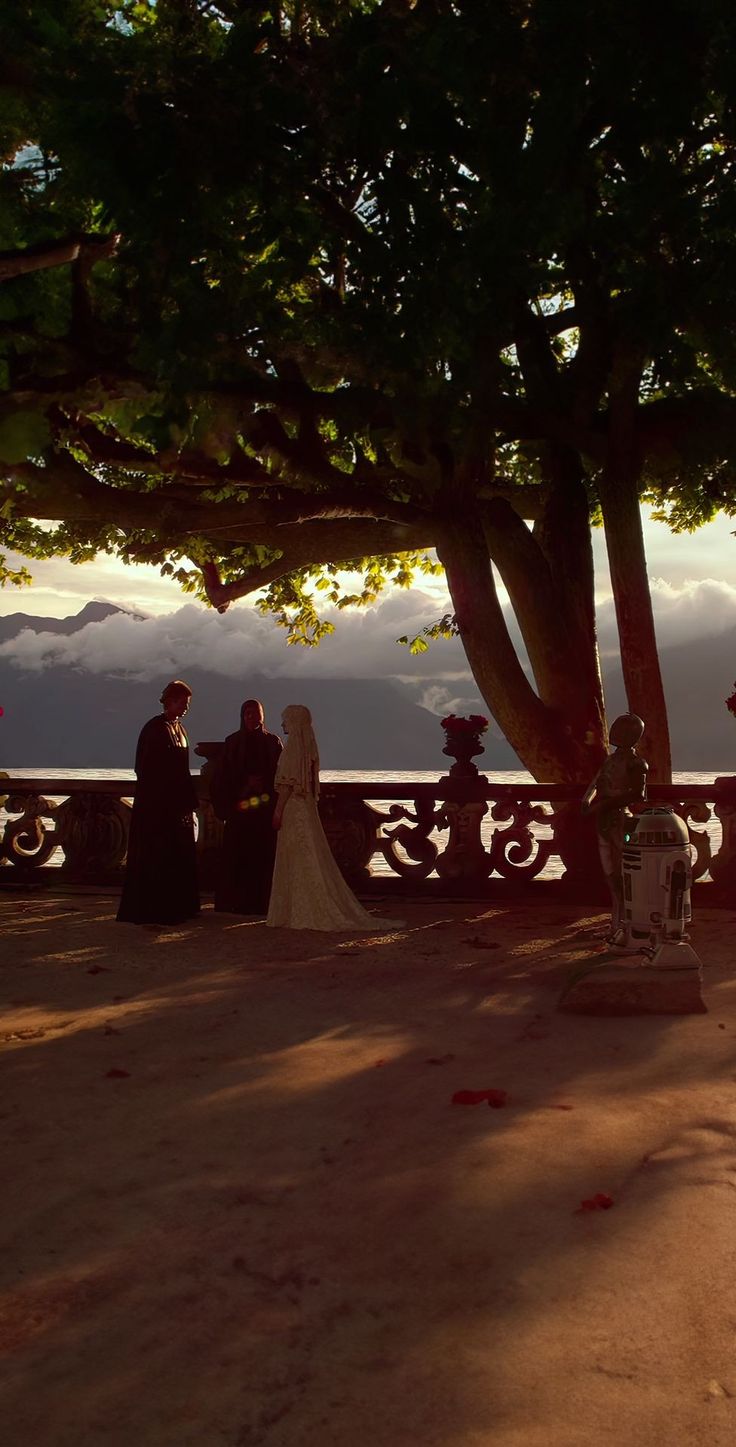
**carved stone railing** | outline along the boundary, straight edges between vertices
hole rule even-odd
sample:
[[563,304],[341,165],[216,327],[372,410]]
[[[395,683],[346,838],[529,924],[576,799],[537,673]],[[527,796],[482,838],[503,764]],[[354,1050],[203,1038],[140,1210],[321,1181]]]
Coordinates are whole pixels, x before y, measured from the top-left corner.
[[[445,779],[432,783],[324,783],[321,790],[320,813],[334,855],[349,883],[361,893],[437,894],[492,899],[549,885],[557,898],[606,901],[593,826],[579,814],[579,791],[564,785],[498,784],[481,777],[461,784]],[[0,823],[0,883],[120,885],[134,785],[129,779],[29,778],[0,777],[5,824]],[[669,804],[686,821],[693,849],[694,873],[701,899],[713,904],[736,905],[736,778],[724,778],[707,785],[650,786],[648,804]],[[198,852],[202,887],[212,888],[222,830],[209,804],[206,771],[199,777]]]

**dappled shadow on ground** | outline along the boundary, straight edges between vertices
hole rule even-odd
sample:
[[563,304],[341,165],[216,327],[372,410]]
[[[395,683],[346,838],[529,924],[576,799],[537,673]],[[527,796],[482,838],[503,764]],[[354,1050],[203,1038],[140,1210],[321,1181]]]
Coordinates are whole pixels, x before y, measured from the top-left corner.
[[[296,934],[206,912],[198,923],[158,934],[114,923],[111,900],[36,897],[4,902],[7,1001],[2,1118],[9,1167],[25,1206],[2,1223],[12,1240],[0,1304],[6,1419],[18,1424],[17,1442],[73,1447],[104,1441],[115,1447],[287,1447],[315,1443],[392,1447],[474,1444],[585,1447],[616,1418],[619,1442],[652,1443],[669,1421],[671,1440],[727,1442],[733,1430],[732,1335],[718,1273],[736,1176],[735,992],[725,957],[710,969],[707,1017],[589,1020],[555,1013],[561,979],[598,941],[603,918],[557,907],[539,911],[406,903],[404,929],[371,937]],[[509,1092],[504,1108],[452,1106],[454,1091],[491,1087]],[[611,1211],[577,1212],[599,1190],[614,1197]]]

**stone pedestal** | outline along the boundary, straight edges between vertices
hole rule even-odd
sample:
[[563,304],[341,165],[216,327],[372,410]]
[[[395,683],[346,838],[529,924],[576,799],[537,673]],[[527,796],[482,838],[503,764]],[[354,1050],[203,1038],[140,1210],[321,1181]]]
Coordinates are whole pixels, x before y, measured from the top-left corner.
[[448,773],[439,780],[439,787],[448,786],[451,790],[445,800],[442,811],[449,830],[448,843],[437,859],[437,873],[445,883],[484,886],[492,869],[489,855],[481,840],[481,824],[489,809],[484,794],[488,779],[480,774],[473,758],[485,751],[481,737],[485,724],[484,719],[460,719],[454,721],[454,727],[444,727],[446,741],[442,753],[455,759]]
[[648,961],[644,964],[622,959],[612,952],[593,957],[581,970],[575,973],[559,999],[558,1008],[562,1012],[605,1017],[647,1015],[675,1015],[707,1012],[702,996],[702,969],[699,964],[686,963],[684,968],[656,968]]
[[728,903],[732,908],[736,894],[736,779],[732,776],[717,777],[714,782],[715,802],[715,814],[722,824],[722,843],[719,851],[710,862],[710,871],[718,898],[718,903]]
[[481,885],[487,881],[491,868],[490,858],[482,843],[481,832],[482,821],[489,808],[484,799],[446,799],[444,807],[444,815],[449,827],[449,836],[447,846],[437,860],[437,873],[445,882],[460,881]]

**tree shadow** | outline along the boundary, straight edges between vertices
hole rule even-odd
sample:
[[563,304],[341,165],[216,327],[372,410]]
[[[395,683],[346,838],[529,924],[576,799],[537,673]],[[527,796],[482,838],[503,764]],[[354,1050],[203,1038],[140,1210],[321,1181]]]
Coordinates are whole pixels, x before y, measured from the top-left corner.
[[[566,1445],[587,1442],[610,1417],[612,1384],[635,1395],[617,1407],[622,1434],[634,1409],[640,1433],[660,1420],[651,1360],[599,1316],[603,1300],[615,1321],[615,1282],[623,1259],[644,1265],[652,1228],[682,1172],[706,1170],[705,1191],[725,1192],[736,1153],[730,1117],[704,1108],[734,1075],[729,1038],[712,1017],[593,1020],[554,1014],[561,973],[588,941],[584,919],[571,909],[516,933],[513,912],[407,905],[407,927],[399,937],[280,938],[257,923],[210,921],[126,948],[108,907],[96,902],[71,919],[31,912],[19,972],[42,1006],[76,1014],[78,1027],[10,1043],[5,1061],[7,1158],[26,1202],[8,1261],[0,1338],[9,1360],[6,1408],[24,1440],[60,1447],[103,1436],[117,1447],[178,1444],[287,1447],[300,1442],[459,1443],[492,1433],[494,1443],[549,1441],[556,1424]],[[505,1109],[452,1106],[457,1088],[508,1089]],[[612,1192],[615,1210],[577,1215],[579,1201],[601,1189]],[[72,960],[93,947],[110,973],[84,978]],[[583,1393],[581,1412],[561,1388],[572,1379]],[[503,937],[497,951],[471,943],[495,931]]]

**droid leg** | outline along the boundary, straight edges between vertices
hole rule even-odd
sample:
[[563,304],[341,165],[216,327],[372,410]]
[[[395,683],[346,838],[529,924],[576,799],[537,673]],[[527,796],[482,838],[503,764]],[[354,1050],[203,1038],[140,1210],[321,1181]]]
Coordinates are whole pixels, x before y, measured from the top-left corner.
[[624,907],[622,861],[622,850],[614,840],[601,838],[599,840],[599,850],[601,863],[611,897],[611,928],[606,940],[611,948],[622,953],[640,953],[640,946],[631,940],[629,923],[624,919]]
[[645,949],[644,953],[654,969],[669,970],[702,969],[702,962],[697,954],[687,941],[687,937],[675,938],[660,938]]
[[623,916],[623,902],[620,890],[620,880],[614,876],[610,876],[607,881],[611,892],[612,900],[611,926],[606,941],[610,948],[618,953],[637,954],[641,953],[642,945],[632,937],[630,924]]

